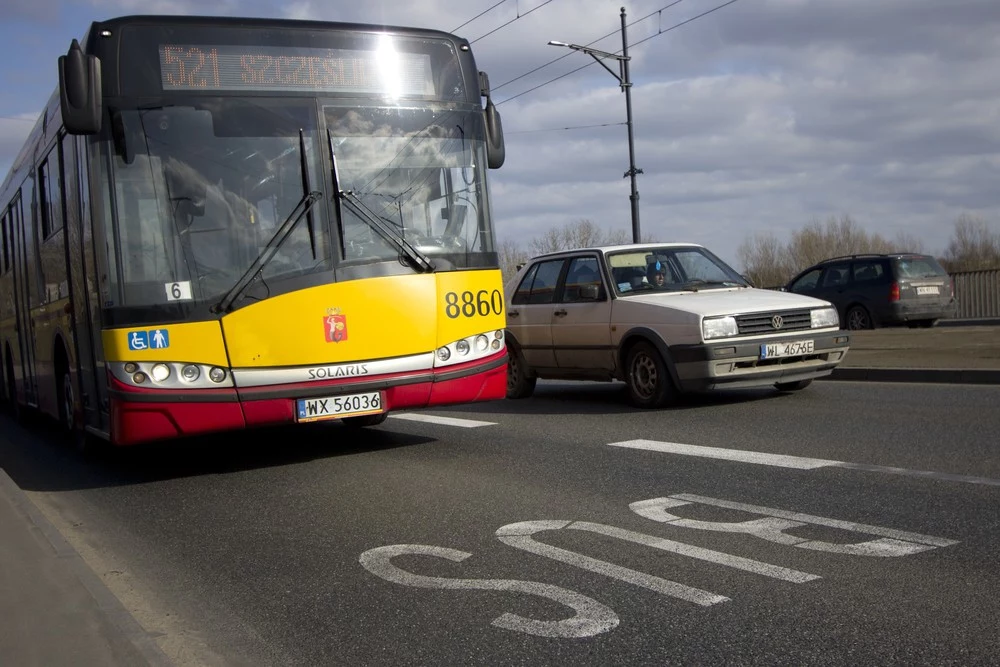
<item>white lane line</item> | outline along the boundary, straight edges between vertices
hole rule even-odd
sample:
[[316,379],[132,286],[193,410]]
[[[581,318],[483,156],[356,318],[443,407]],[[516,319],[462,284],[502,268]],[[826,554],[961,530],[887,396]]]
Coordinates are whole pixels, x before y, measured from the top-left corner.
[[748,463],[800,469],[812,469],[838,465],[839,462],[835,461],[763,453],[748,451],[700,446],[640,439],[613,443],[608,446],[645,450],[684,455],[727,460]]
[[609,443],[609,446],[725,460],[762,465],[808,470],[826,467],[833,467],[933,479],[937,480],[993,486],[1000,486],[1000,479],[929,471],[914,470],[895,467],[853,463],[830,460],[729,449],[699,446],[676,443],[638,439],[613,443]]
[[479,421],[466,419],[411,413],[402,413],[398,414],[389,414],[390,418],[429,423],[466,428],[475,428],[484,426],[497,425],[493,422]]

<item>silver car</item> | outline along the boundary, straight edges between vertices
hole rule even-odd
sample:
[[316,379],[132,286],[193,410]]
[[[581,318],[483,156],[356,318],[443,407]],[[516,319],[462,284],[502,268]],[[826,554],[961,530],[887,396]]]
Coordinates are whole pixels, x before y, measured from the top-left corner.
[[625,381],[632,404],[646,408],[664,407],[680,393],[724,388],[773,387],[786,392],[803,389],[816,378],[828,375],[844,359],[849,347],[849,333],[840,330],[837,310],[828,302],[803,295],[753,288],[745,279],[702,245],[673,243],[585,248],[542,255],[527,262],[507,285],[508,398],[523,398],[532,394],[537,378]]

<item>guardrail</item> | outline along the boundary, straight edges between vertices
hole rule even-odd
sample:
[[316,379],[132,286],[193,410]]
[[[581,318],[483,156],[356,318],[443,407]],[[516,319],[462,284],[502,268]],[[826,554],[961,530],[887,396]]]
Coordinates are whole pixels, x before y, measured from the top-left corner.
[[958,302],[958,311],[955,318],[962,319],[995,318],[1000,317],[1000,269],[958,272],[950,274],[954,282],[955,295]]

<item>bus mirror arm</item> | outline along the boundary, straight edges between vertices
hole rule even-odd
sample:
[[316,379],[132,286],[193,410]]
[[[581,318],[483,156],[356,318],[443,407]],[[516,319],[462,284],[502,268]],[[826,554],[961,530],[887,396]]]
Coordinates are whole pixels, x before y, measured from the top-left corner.
[[67,55],[58,57],[60,104],[63,123],[68,133],[75,135],[93,134],[99,132],[101,127],[102,93],[100,62],[96,56],[84,54],[78,41],[74,38]]

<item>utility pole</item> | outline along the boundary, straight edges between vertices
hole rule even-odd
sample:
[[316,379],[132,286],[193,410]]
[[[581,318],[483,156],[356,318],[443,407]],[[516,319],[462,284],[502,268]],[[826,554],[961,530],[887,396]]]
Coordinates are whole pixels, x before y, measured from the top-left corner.
[[[549,45],[560,46],[583,52],[589,55],[617,79],[623,92],[625,93],[626,105],[629,158],[629,170],[625,172],[624,177],[629,177],[631,182],[630,204],[631,208],[632,237],[633,243],[641,243],[641,237],[639,215],[639,195],[637,189],[636,175],[643,173],[642,169],[637,169],[635,165],[634,134],[631,98],[631,88],[626,23],[626,12],[624,7],[621,7],[621,27],[623,47],[622,55],[614,54],[583,46],[553,40],[548,42]],[[602,59],[612,59],[617,61],[619,65],[619,72],[617,73],[605,64]]]

